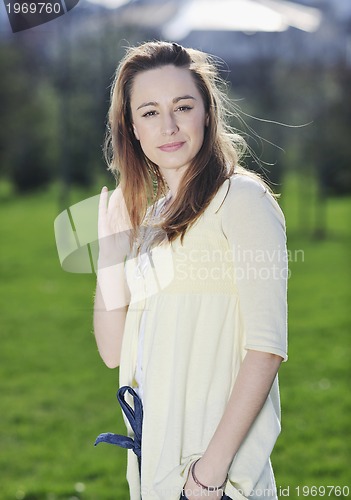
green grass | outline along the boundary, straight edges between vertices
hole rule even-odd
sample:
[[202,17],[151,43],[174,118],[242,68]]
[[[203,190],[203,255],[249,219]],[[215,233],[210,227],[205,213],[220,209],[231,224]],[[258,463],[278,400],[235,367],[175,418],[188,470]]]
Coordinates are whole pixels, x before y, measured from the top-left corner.
[[[94,449],[93,443],[96,436],[103,431],[125,432],[115,395],[118,382],[118,371],[106,369],[98,356],[92,332],[92,300],[95,278],[91,275],[68,274],[61,270],[56,251],[52,224],[58,212],[56,189],[51,189],[38,195],[12,199],[10,193],[0,199],[1,241],[0,301],[1,305],[0,327],[1,335],[0,362],[0,499],[70,500],[128,500],[128,492],[125,476],[125,450],[102,444]],[[301,250],[295,262],[291,262],[291,278],[289,282],[289,361],[282,366],[280,377],[283,414],[283,431],[272,456],[278,487],[290,487],[290,499],[298,498],[296,486],[349,485],[350,394],[349,390],[350,330],[349,243],[351,199],[333,199],[328,201],[328,231],[326,240],[314,240],[299,232],[295,186],[291,181],[281,200],[287,217],[290,251]],[[95,193],[76,192],[72,203]]]
[[[1,419],[0,442],[0,499],[27,499],[86,498],[95,499],[128,498],[125,476],[125,452],[102,444],[95,448],[93,444],[96,436],[103,431],[125,432],[115,395],[119,374],[104,367],[98,356],[92,332],[92,301],[94,286],[94,275],[67,274],[61,270],[56,251],[53,229],[53,221],[57,214],[57,204],[51,191],[37,196],[6,200],[1,206],[2,248],[1,284],[0,297],[2,308],[0,320],[1,341],[0,360],[0,411]],[[85,492],[78,492],[84,484]]]
[[[291,255],[289,289],[289,361],[282,366],[280,373],[283,432],[277,443],[272,459],[274,463],[278,484],[283,488],[290,486],[290,496],[298,498],[297,486],[351,486],[349,469],[350,457],[350,412],[351,408],[350,387],[350,294],[350,222],[351,200],[344,198],[327,200],[327,231],[324,240],[299,235],[305,233],[307,225],[313,233],[313,197],[309,198],[307,191],[304,203],[307,221],[302,221],[298,214],[295,186],[290,183],[281,200],[287,219],[288,235],[288,247]],[[336,491],[330,497],[339,499]],[[301,221],[304,225],[299,232]]]

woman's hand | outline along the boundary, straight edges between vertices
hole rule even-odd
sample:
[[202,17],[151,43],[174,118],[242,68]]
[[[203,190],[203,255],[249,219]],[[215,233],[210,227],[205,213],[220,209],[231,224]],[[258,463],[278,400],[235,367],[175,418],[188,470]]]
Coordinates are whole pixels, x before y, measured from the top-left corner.
[[121,188],[119,187],[115,189],[109,199],[109,196],[107,187],[103,187],[101,192],[99,201],[98,224],[99,252],[99,268],[103,267],[107,267],[121,262],[127,254],[130,248],[130,237],[131,223]]
[[[99,202],[98,224],[99,254],[97,266],[97,291],[95,303],[95,317],[101,319],[100,311],[108,312],[117,309],[124,308],[129,304],[130,298],[129,290],[126,283],[124,266],[126,257],[130,251],[131,241],[130,234],[131,224],[121,188],[116,188],[109,199],[108,189],[104,187],[101,192]],[[97,327],[95,331],[100,332],[99,325],[106,323],[105,319],[95,322]],[[105,337],[101,333],[100,337]],[[109,330],[113,331],[112,326]]]
[[[224,491],[221,489],[214,491],[209,491],[199,486],[193,479],[192,470],[193,465],[191,465],[187,481],[184,487],[184,491],[185,495],[189,500],[203,498],[210,500],[217,500],[222,498]],[[226,473],[218,474],[213,472],[213,468],[211,468],[206,464],[203,458],[196,462],[195,471],[195,478],[203,484],[207,486],[220,486],[225,481]]]

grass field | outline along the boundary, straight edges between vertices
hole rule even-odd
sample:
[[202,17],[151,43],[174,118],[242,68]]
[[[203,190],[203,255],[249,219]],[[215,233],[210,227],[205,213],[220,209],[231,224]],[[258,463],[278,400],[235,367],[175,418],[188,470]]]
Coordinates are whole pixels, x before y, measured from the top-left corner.
[[[64,273],[59,266],[53,231],[53,222],[58,212],[55,188],[37,195],[19,198],[4,196],[0,199],[1,239],[0,325],[1,337],[0,362],[0,500],[54,500],[58,499],[113,500],[128,500],[128,492],[125,477],[125,451],[118,448],[105,445],[93,446],[95,438],[101,431],[125,432],[115,396],[119,371],[106,369],[98,357],[92,331],[92,301],[95,276]],[[283,431],[272,456],[278,486],[283,495],[292,499],[317,497],[346,498],[338,489],[323,491],[322,486],[350,486],[350,321],[350,199],[329,199],[327,210],[327,239],[314,240],[298,231],[298,211],[295,185],[291,182],[281,198],[288,225],[291,278],[289,282],[289,328],[290,338],[289,361],[282,366],[280,375],[283,412]],[[76,192],[74,201],[85,198],[89,193]],[[320,488],[318,495],[302,486]]]

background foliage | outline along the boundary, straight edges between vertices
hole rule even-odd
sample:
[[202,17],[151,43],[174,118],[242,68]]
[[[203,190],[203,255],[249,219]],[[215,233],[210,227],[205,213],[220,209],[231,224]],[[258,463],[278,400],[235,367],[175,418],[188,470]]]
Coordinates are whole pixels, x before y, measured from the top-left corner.
[[[101,34],[75,33],[68,22],[59,24],[57,19],[56,31],[40,32],[34,37],[31,31],[20,33],[3,40],[0,46],[0,64],[4,76],[0,83],[0,91],[4,104],[0,118],[0,139],[1,151],[0,175],[8,177],[18,192],[28,191],[46,185],[54,179],[60,179],[66,186],[79,185],[92,186],[104,168],[101,150],[113,74],[125,47],[153,37],[148,33],[123,26],[113,29],[113,25],[104,22]],[[267,162],[270,179],[279,183],[286,171],[312,169],[315,173],[322,195],[345,195],[351,193],[351,143],[348,138],[351,125],[350,100],[351,66],[342,55],[326,65],[314,59],[307,65],[295,60],[278,58],[268,54],[255,60],[239,61],[229,67],[222,63],[221,71],[228,84],[231,96],[241,111],[241,119],[232,124],[247,136],[249,144],[263,163]],[[249,160],[249,167],[257,170],[263,167]],[[284,125],[273,125],[277,121]]]

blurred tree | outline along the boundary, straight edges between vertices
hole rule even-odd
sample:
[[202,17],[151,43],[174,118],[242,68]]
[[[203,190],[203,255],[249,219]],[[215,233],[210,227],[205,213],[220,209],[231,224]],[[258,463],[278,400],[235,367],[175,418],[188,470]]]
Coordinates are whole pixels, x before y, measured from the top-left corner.
[[57,172],[57,98],[51,86],[41,80],[32,91],[30,97],[17,116],[17,140],[15,143],[16,148],[13,153],[13,162],[10,169],[10,177],[19,191],[26,191],[41,187],[45,185],[52,180]]
[[283,118],[289,123],[301,124],[306,123],[310,124],[293,132],[287,128],[287,143],[290,147],[295,143],[296,152],[294,158],[302,168],[313,168],[317,177],[322,195],[339,195],[351,193],[351,142],[349,138],[349,131],[351,127],[351,67],[340,62],[328,68],[322,65],[300,66],[296,68],[286,68],[279,77],[278,91],[283,95],[281,99]]
[[324,75],[324,98],[326,102],[322,108],[322,112],[318,122],[318,130],[322,147],[317,148],[316,154],[316,158],[319,165],[318,173],[321,185],[326,194],[338,195],[351,194],[351,143],[349,135],[351,128],[351,68],[343,65],[339,65],[334,68],[334,71]]
[[23,49],[16,44],[8,43],[0,47],[0,62],[4,76],[0,80],[0,93],[2,97],[3,106],[0,116],[0,142],[2,153],[0,164],[0,172],[11,180],[18,191],[25,191],[40,187],[46,184],[53,178],[56,169],[57,147],[57,131],[56,127],[57,101],[55,93],[47,78],[38,78],[34,58],[26,59]]
[[105,115],[107,111],[107,107],[104,101],[105,94],[101,77],[101,62],[98,43],[96,39],[86,37],[76,40],[72,47],[71,53],[70,84],[66,96],[68,100],[68,147],[70,154],[70,179],[73,184],[89,186],[94,182],[97,172],[101,169],[102,161],[101,145],[103,138],[105,123]]
[[263,57],[254,63],[242,64],[232,68],[229,77],[232,84],[232,93],[231,98],[235,101],[238,108],[238,118],[231,123],[246,140],[253,154],[246,159],[246,165],[249,169],[257,171],[279,189],[285,166],[285,160],[282,149],[284,145],[284,130],[273,122],[282,120],[282,112],[281,95],[277,90],[276,70],[277,60]]
[[71,184],[86,186],[92,185],[97,177],[107,171],[102,152],[110,95],[110,85],[118,63],[124,52],[122,45],[127,39],[131,45],[141,36],[135,29],[132,33],[127,27],[120,28],[101,10],[101,18],[96,14],[96,26],[86,32],[75,33],[72,27],[67,23],[59,30],[57,38],[58,49],[52,67],[52,72],[60,102],[60,140],[65,151],[60,160],[60,176],[66,186],[66,191]]
[[0,149],[1,153],[0,170],[1,174],[8,174],[10,170],[10,165],[13,159],[13,155],[18,143],[17,130],[17,112],[21,110],[26,105],[25,92],[26,85],[25,72],[23,67],[24,63],[22,55],[19,49],[8,43],[0,45],[0,66],[2,70],[2,78],[0,78],[0,92],[2,107],[0,115]]

